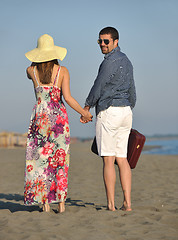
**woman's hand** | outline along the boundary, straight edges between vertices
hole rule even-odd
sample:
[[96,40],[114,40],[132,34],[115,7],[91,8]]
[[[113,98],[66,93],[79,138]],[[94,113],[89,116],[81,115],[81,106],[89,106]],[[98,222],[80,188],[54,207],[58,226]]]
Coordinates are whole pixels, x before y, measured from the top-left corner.
[[91,114],[88,109],[84,108],[84,113],[85,114],[81,115],[80,122],[83,123],[87,123],[91,121],[92,121],[93,116]]

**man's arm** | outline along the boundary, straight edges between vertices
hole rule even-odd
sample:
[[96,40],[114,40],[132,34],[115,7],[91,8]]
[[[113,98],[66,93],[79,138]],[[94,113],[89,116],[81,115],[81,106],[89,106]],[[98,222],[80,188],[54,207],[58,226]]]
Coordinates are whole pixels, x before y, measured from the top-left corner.
[[89,94],[86,100],[85,105],[85,106],[94,107],[97,103],[97,102],[100,98],[102,94],[102,91],[104,87],[110,80],[110,79],[115,71],[116,67],[116,63],[109,60],[105,59],[100,66],[98,74],[93,86],[91,89]]
[[129,70],[130,77],[130,81],[129,96],[130,94],[129,98],[129,102],[131,103],[131,108],[133,109],[136,103],[136,92],[134,80],[133,73],[133,67],[131,63],[130,64],[130,72]]

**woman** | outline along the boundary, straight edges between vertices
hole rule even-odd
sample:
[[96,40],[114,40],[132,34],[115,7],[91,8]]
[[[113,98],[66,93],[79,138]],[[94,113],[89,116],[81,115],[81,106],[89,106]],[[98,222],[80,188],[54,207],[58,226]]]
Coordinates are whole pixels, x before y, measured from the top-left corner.
[[50,208],[49,204],[58,202],[59,204],[58,208],[59,212],[65,212],[65,200],[67,196],[68,182],[69,154],[69,150],[70,136],[68,118],[65,106],[62,101],[62,95],[69,106],[82,115],[85,122],[92,121],[92,115],[83,109],[71,95],[69,82],[70,82],[69,72],[66,67],[60,66],[57,59],[63,60],[68,50],[54,45],[54,42],[52,37],[44,33],[38,40],[37,48],[36,48],[24,55],[32,62],[31,66],[27,68],[27,76],[33,81],[37,102],[33,110],[28,133],[26,155],[25,184],[24,201],[26,205],[43,204],[43,211],[49,212]]

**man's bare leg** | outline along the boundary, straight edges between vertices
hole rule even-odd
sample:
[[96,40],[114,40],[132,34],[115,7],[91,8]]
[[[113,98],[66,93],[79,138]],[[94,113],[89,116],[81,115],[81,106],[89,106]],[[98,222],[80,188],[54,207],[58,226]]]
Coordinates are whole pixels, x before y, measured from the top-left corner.
[[131,207],[131,171],[130,167],[126,158],[122,158],[116,157],[116,160],[119,167],[120,176],[120,180],[124,196],[123,207],[122,205],[121,209],[126,211],[130,211],[132,210]]
[[107,200],[107,204],[108,210],[115,211],[115,202],[114,204],[115,188],[116,176],[115,169],[114,165],[115,157],[111,156],[105,156],[107,157],[103,157],[103,177],[105,185]]

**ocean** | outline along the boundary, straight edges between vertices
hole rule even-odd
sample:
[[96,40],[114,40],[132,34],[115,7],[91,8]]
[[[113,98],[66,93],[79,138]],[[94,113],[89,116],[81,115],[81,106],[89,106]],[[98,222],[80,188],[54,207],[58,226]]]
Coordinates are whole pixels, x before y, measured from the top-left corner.
[[143,151],[143,154],[153,154],[170,155],[178,155],[178,139],[158,139],[154,140],[146,140],[145,145],[150,146],[160,146],[157,148],[155,148],[147,151]]

